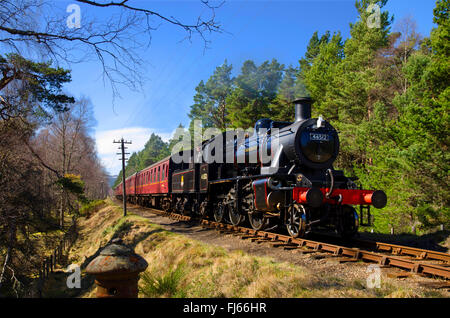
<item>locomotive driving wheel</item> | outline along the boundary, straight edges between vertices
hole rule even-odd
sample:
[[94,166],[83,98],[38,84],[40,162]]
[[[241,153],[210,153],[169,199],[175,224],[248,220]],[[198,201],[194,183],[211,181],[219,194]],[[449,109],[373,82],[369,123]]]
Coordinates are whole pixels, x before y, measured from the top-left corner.
[[215,206],[214,211],[214,217],[215,221],[220,223],[221,222],[224,220],[224,216],[226,208],[226,205],[221,202],[220,202]]
[[245,219],[245,215],[241,214],[239,210],[236,208],[235,201],[236,196],[235,194],[236,192],[234,188],[233,188],[229,191],[228,196],[228,201],[227,208],[229,217],[231,224],[237,226],[243,223]]
[[249,221],[249,222],[253,229],[258,230],[263,230],[267,227],[269,223],[269,219],[268,218],[264,216],[264,213],[256,211],[252,211],[248,213]]
[[200,218],[204,218],[208,215],[209,211],[208,201],[206,200],[202,202],[199,207],[199,215],[202,217]]
[[295,238],[302,237],[305,235],[306,229],[306,210],[304,206],[300,204],[294,204],[289,207],[286,223],[286,227],[289,235]]
[[234,202],[232,202],[227,205],[230,221],[233,225],[237,226],[241,224],[245,220],[245,216],[240,213],[236,208],[234,204]]

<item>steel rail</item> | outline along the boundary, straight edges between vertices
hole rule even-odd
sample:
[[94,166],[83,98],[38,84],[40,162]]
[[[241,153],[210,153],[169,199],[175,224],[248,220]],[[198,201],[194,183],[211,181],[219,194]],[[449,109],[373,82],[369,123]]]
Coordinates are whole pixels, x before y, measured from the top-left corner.
[[388,243],[379,242],[363,240],[353,240],[357,243],[377,251],[384,252],[388,252],[397,255],[403,255],[412,256],[418,259],[424,260],[427,259],[441,261],[445,262],[450,263],[450,254],[446,253],[429,250],[422,249],[406,246],[404,246]]
[[[422,262],[425,259],[441,261],[450,264],[450,254],[398,245],[380,242],[374,242],[359,240],[355,240],[356,242],[381,252],[395,254],[393,255],[379,254],[374,252],[358,248],[353,248],[342,246],[300,238],[294,238],[286,235],[256,230],[249,228],[228,224],[220,223],[205,219],[201,219],[200,224],[206,227],[224,231],[233,234],[239,234],[274,242],[282,242],[287,245],[300,248],[307,248],[317,252],[324,252],[333,254],[333,256],[342,256],[352,260],[361,260],[376,263],[382,266],[389,266],[398,268],[409,271],[416,274],[424,274],[447,279],[450,279],[450,267],[434,264],[429,264]],[[153,208],[149,208],[154,212],[181,221],[187,221],[194,220],[189,216],[168,212],[164,212]],[[413,256],[417,259],[409,259],[404,256]]]

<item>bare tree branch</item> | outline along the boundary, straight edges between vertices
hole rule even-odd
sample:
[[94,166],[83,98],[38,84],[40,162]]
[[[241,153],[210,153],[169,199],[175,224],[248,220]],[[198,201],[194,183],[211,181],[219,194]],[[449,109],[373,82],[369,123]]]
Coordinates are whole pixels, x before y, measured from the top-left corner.
[[44,56],[52,58],[55,62],[72,64],[81,62],[93,58],[101,63],[103,74],[103,81],[110,84],[113,91],[114,96],[119,96],[119,85],[125,85],[133,90],[141,89],[145,80],[142,58],[139,54],[139,50],[149,46],[152,39],[151,35],[163,22],[180,28],[187,33],[186,39],[191,40],[194,35],[198,36],[205,42],[205,49],[209,43],[207,34],[223,31],[221,25],[216,21],[215,10],[223,4],[213,5],[207,0],[200,0],[210,13],[205,19],[201,14],[192,23],[184,22],[173,16],[165,16],[144,6],[136,6],[131,4],[131,0],[111,1],[76,0],[80,4],[101,10],[115,9],[108,20],[98,21],[98,17],[90,17],[86,9],[83,12],[83,21],[80,28],[68,28],[66,24],[66,12],[62,12],[49,2],[40,0],[0,0],[0,43],[22,54],[26,48],[31,49],[33,54],[38,51]]

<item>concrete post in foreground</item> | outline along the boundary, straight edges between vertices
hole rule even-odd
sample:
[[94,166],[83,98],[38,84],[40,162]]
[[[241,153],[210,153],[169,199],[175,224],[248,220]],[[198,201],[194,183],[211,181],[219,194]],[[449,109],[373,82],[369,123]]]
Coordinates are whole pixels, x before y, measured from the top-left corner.
[[148,264],[142,257],[134,253],[133,249],[123,245],[121,240],[115,239],[112,244],[106,246],[100,253],[100,255],[90,262],[86,269],[87,273],[95,276],[95,282],[97,286],[97,291],[96,296],[99,298],[137,298],[138,294],[138,287],[139,273],[143,271],[147,268]]

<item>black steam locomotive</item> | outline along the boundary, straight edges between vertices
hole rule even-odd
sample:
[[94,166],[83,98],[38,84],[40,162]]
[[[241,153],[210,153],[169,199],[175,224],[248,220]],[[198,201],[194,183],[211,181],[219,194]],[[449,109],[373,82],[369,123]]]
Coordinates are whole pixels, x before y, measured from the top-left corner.
[[[202,218],[210,216],[218,222],[229,222],[234,225],[241,225],[247,222],[256,230],[261,230],[276,226],[285,226],[289,234],[294,237],[302,237],[311,232],[318,230],[334,231],[345,237],[352,237],[357,231],[359,225],[371,225],[370,207],[383,208],[388,200],[382,190],[359,190],[352,179],[344,176],[343,172],[332,168],[339,152],[339,136],[333,126],[321,118],[311,118],[311,98],[302,98],[295,101],[295,122],[279,122],[268,119],[261,119],[256,122],[253,133],[231,139],[226,137],[224,133],[201,143],[201,151],[190,150],[189,156],[192,160],[185,162],[178,162],[173,155],[129,177],[126,181],[127,197],[129,201],[173,211],[181,214],[198,216]],[[122,184],[116,188],[116,197],[122,198]],[[356,211],[354,206],[359,206],[360,216]],[[201,154],[200,160],[195,160],[199,153]],[[162,165],[161,171],[157,168]]]

